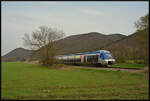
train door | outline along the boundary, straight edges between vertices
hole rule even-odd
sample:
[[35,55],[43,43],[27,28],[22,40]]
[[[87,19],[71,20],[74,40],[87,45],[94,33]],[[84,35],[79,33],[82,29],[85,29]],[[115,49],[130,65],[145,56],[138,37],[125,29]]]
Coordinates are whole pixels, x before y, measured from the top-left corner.
[[101,53],[99,59],[99,63],[103,64],[106,57],[105,57],[104,53]]
[[83,63],[86,63],[86,56],[83,56]]
[[83,55],[80,55],[81,62],[79,63],[83,63]]
[[103,59],[103,55],[101,53],[98,58],[98,63],[102,63]]

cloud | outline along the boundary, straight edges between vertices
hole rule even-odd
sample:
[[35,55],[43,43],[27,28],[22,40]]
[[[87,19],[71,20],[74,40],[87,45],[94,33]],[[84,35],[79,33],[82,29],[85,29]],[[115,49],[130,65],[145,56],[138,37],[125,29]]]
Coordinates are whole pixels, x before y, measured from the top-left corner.
[[96,10],[90,9],[80,9],[81,12],[89,15],[102,15],[102,13]]

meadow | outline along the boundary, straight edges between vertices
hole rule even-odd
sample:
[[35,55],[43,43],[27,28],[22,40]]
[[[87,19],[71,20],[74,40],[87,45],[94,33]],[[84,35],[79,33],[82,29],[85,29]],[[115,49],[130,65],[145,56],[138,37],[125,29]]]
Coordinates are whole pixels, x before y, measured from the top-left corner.
[[2,66],[1,71],[1,85],[2,99],[22,99],[20,100],[27,99],[32,99],[36,100],[35,99],[39,100],[40,99],[44,100],[49,99],[101,99],[99,100],[106,99],[139,99],[143,100],[144,99],[148,100],[149,96],[149,89],[148,91],[149,86],[148,77],[141,73],[134,73],[119,71],[112,71],[100,70],[76,68],[56,69],[49,67],[42,66],[35,64],[30,64],[15,62],[2,62],[1,65]]

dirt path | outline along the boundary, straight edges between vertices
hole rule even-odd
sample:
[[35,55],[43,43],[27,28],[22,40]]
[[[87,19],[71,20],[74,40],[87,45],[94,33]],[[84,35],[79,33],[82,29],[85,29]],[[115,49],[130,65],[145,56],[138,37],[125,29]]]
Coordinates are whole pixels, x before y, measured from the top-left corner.
[[107,70],[118,71],[118,70],[122,71],[135,72],[140,72],[144,69],[136,69],[132,68],[132,69],[125,68],[121,68],[107,67],[100,67],[86,66],[70,66],[68,67],[79,68],[83,68],[87,69],[85,68],[92,69],[103,70]]

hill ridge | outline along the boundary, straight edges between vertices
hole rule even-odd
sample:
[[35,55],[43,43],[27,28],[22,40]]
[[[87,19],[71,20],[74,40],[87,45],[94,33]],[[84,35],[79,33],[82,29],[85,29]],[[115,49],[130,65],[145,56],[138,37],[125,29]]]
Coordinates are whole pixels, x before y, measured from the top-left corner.
[[[108,45],[118,40],[121,40],[127,36],[118,33],[114,33],[110,35],[106,35],[98,32],[88,32],[90,33],[85,33],[76,35],[72,35],[56,41],[56,45],[57,43],[59,47],[60,45],[61,53],[62,54],[66,54],[82,52],[93,51],[96,49],[99,49],[106,45]],[[31,50],[28,50],[21,47],[17,48],[8,53],[1,58],[7,58],[12,57],[14,56],[18,58],[18,60],[21,58],[25,58],[31,55]]]

